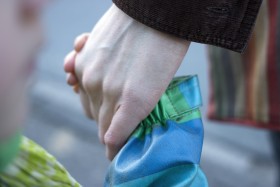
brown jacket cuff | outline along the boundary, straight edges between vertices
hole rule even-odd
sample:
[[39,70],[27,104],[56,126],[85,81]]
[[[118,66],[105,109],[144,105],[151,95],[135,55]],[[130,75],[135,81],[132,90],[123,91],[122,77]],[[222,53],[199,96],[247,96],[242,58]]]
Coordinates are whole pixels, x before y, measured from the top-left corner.
[[224,0],[226,1],[216,0],[212,1],[206,0],[113,0],[117,7],[133,18],[142,23],[157,30],[165,32],[190,41],[213,45],[229,49],[238,52],[243,52],[246,47],[254,25],[262,0]]

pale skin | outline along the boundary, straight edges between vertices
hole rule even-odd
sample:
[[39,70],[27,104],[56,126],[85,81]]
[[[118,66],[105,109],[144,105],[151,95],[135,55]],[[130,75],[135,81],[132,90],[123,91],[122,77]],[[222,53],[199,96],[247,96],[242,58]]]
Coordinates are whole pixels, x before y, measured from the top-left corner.
[[0,6],[0,23],[1,27],[0,32],[0,141],[7,138],[17,130],[23,122],[26,112],[26,98],[29,87],[30,78],[32,66],[42,40],[42,32],[39,17],[42,4],[38,4],[38,1],[30,0],[11,0],[7,1],[1,1]]
[[114,5],[112,6],[99,21],[90,34],[84,34],[77,38],[75,44],[75,50],[68,55],[65,60],[65,70],[67,73],[67,83],[72,86],[79,85],[79,92],[86,115],[90,118],[96,120],[99,128],[99,137],[101,142],[105,144],[107,158],[112,160],[124,144],[140,122],[151,112],[177,71],[189,47],[190,42],[155,30],[144,25],[136,21],[124,13]]

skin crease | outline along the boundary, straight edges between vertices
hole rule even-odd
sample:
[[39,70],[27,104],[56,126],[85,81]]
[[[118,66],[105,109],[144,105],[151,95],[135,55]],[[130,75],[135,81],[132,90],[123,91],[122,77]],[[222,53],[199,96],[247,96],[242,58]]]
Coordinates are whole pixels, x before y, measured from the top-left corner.
[[0,32],[0,130],[0,140],[4,139],[11,135],[22,124],[26,114],[26,96],[29,89],[31,71],[38,48],[42,41],[42,32],[39,19],[39,13],[42,5],[32,3],[33,0],[10,0],[8,1],[1,1],[0,6],[0,23],[1,27]]
[[[129,17],[114,5],[112,6],[99,21],[89,36],[83,35],[77,38],[75,46],[76,51],[70,53],[65,60],[65,70],[68,74],[67,81],[69,85],[74,85],[79,84],[79,92],[86,115],[90,118],[96,120],[99,128],[99,135],[100,141],[106,145],[106,154],[109,159],[112,160],[138,125],[153,109],[175,74],[181,64],[190,44],[188,41],[157,31],[142,24]],[[86,42],[85,46],[82,45]]]

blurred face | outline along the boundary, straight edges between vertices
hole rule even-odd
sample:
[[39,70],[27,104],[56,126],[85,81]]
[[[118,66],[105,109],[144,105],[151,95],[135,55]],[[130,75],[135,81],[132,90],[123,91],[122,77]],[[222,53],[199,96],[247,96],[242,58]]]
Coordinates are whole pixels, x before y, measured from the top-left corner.
[[15,126],[22,122],[24,117],[26,94],[28,87],[28,83],[30,80],[34,66],[37,51],[41,43],[42,35],[39,19],[39,15],[41,6],[38,2],[42,0],[5,0],[0,2],[0,131],[1,133],[1,128],[9,126]]

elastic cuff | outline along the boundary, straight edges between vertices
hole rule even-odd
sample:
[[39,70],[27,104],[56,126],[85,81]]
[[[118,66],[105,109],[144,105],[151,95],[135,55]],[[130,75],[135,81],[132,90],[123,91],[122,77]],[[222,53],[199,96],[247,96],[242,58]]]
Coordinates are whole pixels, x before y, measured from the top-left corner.
[[194,111],[199,112],[198,108],[202,105],[202,101],[199,84],[197,76],[185,76],[179,77],[173,79],[171,83],[169,84],[168,88],[162,96],[160,100],[149,116],[140,123],[145,126],[150,126],[163,123],[167,120],[172,119],[176,119],[180,117],[184,117],[190,114]]

